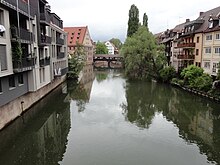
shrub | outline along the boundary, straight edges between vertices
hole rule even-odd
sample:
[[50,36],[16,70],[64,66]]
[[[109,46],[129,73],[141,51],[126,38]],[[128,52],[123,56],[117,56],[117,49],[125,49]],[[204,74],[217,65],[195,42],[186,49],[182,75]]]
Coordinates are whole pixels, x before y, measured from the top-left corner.
[[176,76],[176,72],[174,67],[170,66],[166,67],[161,70],[160,70],[159,74],[160,72],[160,77],[161,77],[163,82],[170,82],[172,79],[173,78]]

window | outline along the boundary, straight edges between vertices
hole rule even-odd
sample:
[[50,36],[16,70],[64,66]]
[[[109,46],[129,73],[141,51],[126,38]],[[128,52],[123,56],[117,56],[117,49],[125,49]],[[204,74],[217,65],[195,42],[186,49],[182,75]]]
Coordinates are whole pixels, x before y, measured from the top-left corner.
[[211,52],[211,47],[207,47],[206,49],[205,47],[205,52],[206,54],[210,54]]
[[199,43],[199,37],[197,37],[197,43]]
[[213,73],[217,73],[218,65],[218,63],[213,63],[212,73],[213,71]]
[[8,66],[7,65],[7,58],[6,49],[6,45],[0,45],[0,59],[1,63],[0,68],[1,71],[7,70]]
[[199,49],[196,49],[196,55],[199,55]]
[[216,40],[220,40],[220,33],[219,33],[217,34],[216,35]]
[[210,69],[210,62],[204,62],[204,68]]
[[209,22],[209,28],[213,28],[213,20],[212,20],[210,21]]
[[23,85],[24,84],[23,75],[24,74],[19,74],[18,77],[18,83],[19,85]]
[[216,47],[215,50],[215,54],[220,54],[220,47]]
[[9,79],[9,88],[15,88],[15,80],[14,76],[10,76]]
[[4,92],[3,91],[2,89],[1,78],[0,80],[0,93]]
[[206,38],[206,40],[212,40],[212,35],[207,35]]

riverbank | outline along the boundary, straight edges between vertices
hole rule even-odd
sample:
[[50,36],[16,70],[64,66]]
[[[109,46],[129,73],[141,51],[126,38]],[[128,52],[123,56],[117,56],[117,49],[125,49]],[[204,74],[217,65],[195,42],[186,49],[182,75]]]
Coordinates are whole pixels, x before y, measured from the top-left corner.
[[202,97],[207,98],[213,101],[215,101],[219,103],[220,103],[220,98],[207,93],[208,92],[199,91],[195,89],[187,88],[189,87],[182,86],[177,83],[171,83],[172,86],[176,87],[188,92],[196,95]]
[[65,81],[66,77],[67,76],[63,76],[59,78],[57,78],[53,81],[35,92],[30,92],[12,101],[7,104],[2,106],[0,110],[0,114],[1,118],[0,123],[0,130],[2,129],[13,121],[18,117],[20,116],[25,112],[32,106],[39,101],[48,94],[61,84],[61,83]]

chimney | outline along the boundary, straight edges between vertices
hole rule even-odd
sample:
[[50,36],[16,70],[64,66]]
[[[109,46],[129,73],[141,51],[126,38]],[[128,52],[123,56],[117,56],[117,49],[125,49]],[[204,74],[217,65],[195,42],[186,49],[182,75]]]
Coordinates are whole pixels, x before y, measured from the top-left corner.
[[191,21],[190,20],[190,19],[186,19],[186,23]]
[[200,12],[199,15],[200,16],[205,12]]

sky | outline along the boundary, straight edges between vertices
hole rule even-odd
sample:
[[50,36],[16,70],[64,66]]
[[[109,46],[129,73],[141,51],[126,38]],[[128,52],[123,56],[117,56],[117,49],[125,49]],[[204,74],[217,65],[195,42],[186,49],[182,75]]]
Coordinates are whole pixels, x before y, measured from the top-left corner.
[[220,6],[220,0],[150,0],[108,0],[110,1],[102,0],[47,0],[51,7],[51,11],[57,14],[63,21],[64,27],[88,26],[91,38],[95,41],[106,41],[112,38],[117,38],[124,42],[126,38],[127,30],[128,18],[129,10],[132,4],[135,4],[139,10],[139,19],[141,23],[145,12],[148,16],[148,26],[150,30],[153,34],[161,32],[167,29],[172,29],[178,24],[183,23],[188,18],[192,20],[196,19],[201,11],[207,11],[214,8]]

